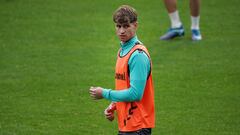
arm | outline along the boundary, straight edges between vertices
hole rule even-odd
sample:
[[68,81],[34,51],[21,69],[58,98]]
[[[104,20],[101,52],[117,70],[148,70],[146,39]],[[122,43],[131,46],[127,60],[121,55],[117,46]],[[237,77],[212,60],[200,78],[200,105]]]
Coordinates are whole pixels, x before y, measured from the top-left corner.
[[123,90],[118,91],[109,89],[103,89],[102,92],[102,96],[107,99],[111,101],[120,102],[128,102],[137,101],[141,100],[143,95],[147,79],[148,75],[150,71],[150,61],[147,55],[143,52],[135,51],[132,55],[129,61],[130,75],[130,88]]

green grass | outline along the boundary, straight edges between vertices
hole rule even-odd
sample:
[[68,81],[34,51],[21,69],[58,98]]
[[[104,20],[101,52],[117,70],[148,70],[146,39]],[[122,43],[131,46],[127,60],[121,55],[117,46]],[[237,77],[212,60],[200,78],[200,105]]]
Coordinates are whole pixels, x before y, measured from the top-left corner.
[[114,70],[116,55],[119,46],[119,42],[115,35],[112,20],[112,12],[121,4],[132,4],[139,12],[139,25],[138,36],[149,49],[153,63],[153,75],[155,87],[156,121],[156,126],[153,130],[153,135],[238,135],[240,131],[240,50],[239,42],[240,30],[239,18],[240,14],[238,9],[240,2],[236,0],[230,2],[222,0],[202,1],[201,16],[201,27],[203,40],[199,42],[192,42],[190,38],[190,22],[188,1],[178,1],[180,14],[186,30],[186,34],[184,38],[167,42],[159,40],[159,36],[165,32],[169,25],[169,19],[162,2],[157,0],[147,2],[143,0],[136,1],[104,0],[81,1],[73,0],[20,0],[0,0],[0,135],[51,134],[112,135],[117,133],[117,122],[108,122],[103,115],[103,111],[110,102],[105,100],[97,101],[92,101],[88,92],[89,87],[93,85],[108,88],[114,88]]

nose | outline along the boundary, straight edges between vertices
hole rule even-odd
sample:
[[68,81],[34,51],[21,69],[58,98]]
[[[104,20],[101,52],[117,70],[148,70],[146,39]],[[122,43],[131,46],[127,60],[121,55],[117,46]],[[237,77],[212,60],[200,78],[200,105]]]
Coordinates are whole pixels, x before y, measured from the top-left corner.
[[121,26],[120,30],[119,30],[121,34],[125,33],[125,29],[122,27]]

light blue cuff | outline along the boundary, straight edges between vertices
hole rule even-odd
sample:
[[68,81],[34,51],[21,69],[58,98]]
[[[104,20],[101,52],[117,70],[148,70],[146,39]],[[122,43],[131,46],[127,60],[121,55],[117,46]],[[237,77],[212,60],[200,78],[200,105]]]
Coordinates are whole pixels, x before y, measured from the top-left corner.
[[105,99],[109,99],[110,95],[110,93],[111,89],[103,89],[102,91],[102,95]]

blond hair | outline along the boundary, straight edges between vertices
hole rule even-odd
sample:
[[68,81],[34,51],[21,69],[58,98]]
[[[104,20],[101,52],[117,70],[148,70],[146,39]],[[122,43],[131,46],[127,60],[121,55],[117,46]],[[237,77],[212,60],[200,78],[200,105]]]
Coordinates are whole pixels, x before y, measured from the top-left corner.
[[113,21],[116,23],[121,23],[119,24],[128,23],[132,23],[137,21],[137,14],[136,10],[132,7],[127,5],[123,5],[119,7],[113,14]]

